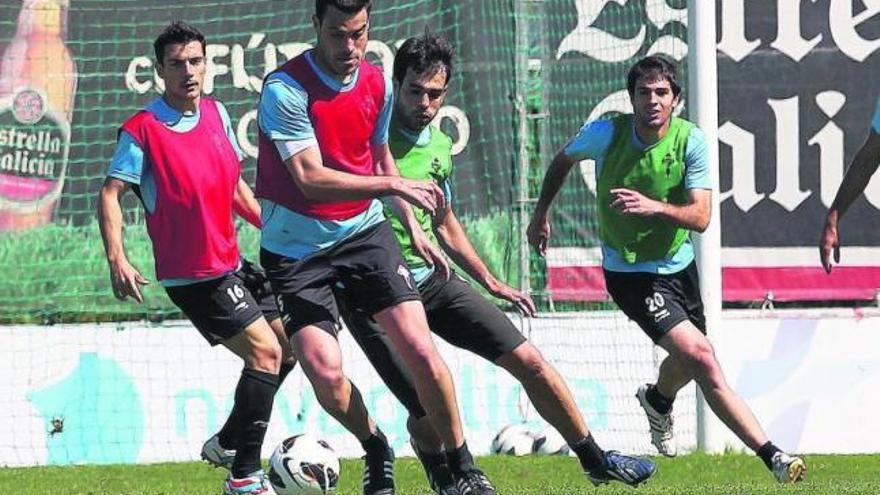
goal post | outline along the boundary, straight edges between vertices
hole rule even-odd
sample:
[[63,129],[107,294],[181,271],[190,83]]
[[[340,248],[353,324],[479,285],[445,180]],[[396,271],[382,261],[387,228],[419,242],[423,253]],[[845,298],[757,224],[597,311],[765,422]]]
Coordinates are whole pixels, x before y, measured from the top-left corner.
[[[716,5],[713,1],[688,0],[688,101],[691,120],[700,126],[705,135],[710,161],[710,175],[713,186],[710,222],[706,232],[692,235],[695,245],[707,331],[709,335],[720,327],[722,306],[721,299],[721,229],[720,214],[718,128],[718,95],[716,41]],[[724,447],[718,444],[718,436],[715,432],[719,426],[718,420],[711,412],[699,389],[697,395],[697,444],[699,449],[711,452],[720,452]]]

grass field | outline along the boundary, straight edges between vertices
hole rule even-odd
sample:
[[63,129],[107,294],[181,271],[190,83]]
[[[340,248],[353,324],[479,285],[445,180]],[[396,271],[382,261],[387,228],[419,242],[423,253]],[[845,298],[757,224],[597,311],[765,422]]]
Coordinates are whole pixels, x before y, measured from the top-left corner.
[[[479,463],[491,477],[502,495],[566,495],[581,494],[694,495],[809,494],[822,495],[853,494],[880,495],[880,456],[807,456],[808,476],[805,482],[795,486],[778,486],[756,457],[745,455],[710,456],[693,454],[672,460],[658,458],[659,472],[651,481],[636,490],[617,484],[594,488],[586,481],[574,458],[542,457],[517,458],[494,456],[479,459]],[[97,466],[0,469],[0,493],[22,495],[217,495],[224,472],[201,463],[178,463],[135,466]],[[430,494],[419,464],[413,459],[400,459],[396,465],[397,495]],[[340,495],[360,495],[361,461],[343,461]]]

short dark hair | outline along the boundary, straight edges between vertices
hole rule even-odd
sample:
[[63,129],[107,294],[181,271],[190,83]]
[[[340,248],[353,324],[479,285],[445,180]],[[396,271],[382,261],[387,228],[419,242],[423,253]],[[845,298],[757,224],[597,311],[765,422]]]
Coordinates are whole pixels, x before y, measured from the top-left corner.
[[370,13],[372,5],[372,0],[315,0],[315,14],[320,24],[322,22],[328,7],[333,7],[342,12],[351,15],[355,14],[366,8],[368,16]]
[[661,79],[668,80],[674,96],[678,97],[682,89],[678,83],[677,65],[673,62],[664,57],[658,56],[649,56],[640,60],[632,66],[627,76],[627,89],[630,95],[634,95],[636,83],[640,78],[647,77],[652,80]]
[[393,77],[398,83],[402,83],[408,69],[412,69],[414,73],[421,74],[429,70],[438,69],[445,69],[446,83],[451,79],[453,66],[454,50],[452,44],[445,38],[439,35],[426,33],[420,36],[407,39],[400,47],[395,56],[393,64]]
[[198,41],[201,45],[204,53],[206,44],[204,35],[196,28],[182,21],[175,21],[165,28],[159,35],[154,42],[154,49],[157,62],[160,66],[163,62],[165,46],[173,44],[185,44],[194,41]]

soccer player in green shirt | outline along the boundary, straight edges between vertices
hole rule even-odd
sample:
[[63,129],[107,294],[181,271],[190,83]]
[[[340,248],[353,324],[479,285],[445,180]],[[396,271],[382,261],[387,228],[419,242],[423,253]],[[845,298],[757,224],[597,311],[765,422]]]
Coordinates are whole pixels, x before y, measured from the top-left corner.
[[593,159],[596,163],[598,219],[606,287],[613,300],[652,340],[670,354],[661,364],[657,383],[640,386],[636,395],[648,418],[653,443],[661,454],[671,457],[677,455],[673,434],[672,404],[678,391],[692,380],[696,380],[712,410],[761,459],[780,483],[801,481],[807,469],[803,459],[786,454],[770,442],[750,409],[727,383],[705,331],[705,321],[693,248],[689,238],[690,231],[702,232],[709,226],[711,190],[708,156],[703,132],[691,122],[672,116],[680,96],[676,66],[662,57],[650,56],[636,62],[627,75],[627,86],[634,113],[587,123],[554,159],[545,175],[540,196],[527,231],[529,243],[544,256],[551,233],[548,211],[572,166],[582,160]]
[[[557,429],[578,457],[585,472],[596,486],[614,480],[635,486],[651,477],[657,468],[652,461],[601,449],[592,437],[564,380],[499,309],[473,289],[457,274],[448,275],[433,269],[413,249],[408,232],[390,208],[386,210],[424,303],[431,331],[457,347],[473,352],[507,370],[521,383],[540,414]],[[443,104],[453,67],[453,49],[448,41],[436,35],[426,34],[405,41],[396,54],[393,71],[396,96],[389,136],[389,146],[402,176],[409,179],[436,181],[448,198],[453,198],[449,182],[453,170],[450,138],[430,124]],[[392,349],[382,331],[368,315],[346,305],[343,300],[343,315],[352,332],[383,379],[410,412],[408,427],[413,436],[413,447],[424,466],[432,487],[440,495],[448,495],[466,491],[453,485],[440,450],[442,445],[431,429],[416,395],[411,377]],[[494,296],[509,301],[528,317],[535,315],[535,306],[530,297],[498,280],[488,269],[468,239],[448,199],[445,208],[432,216],[421,208],[413,208],[419,224],[432,241],[439,244],[447,255]]]

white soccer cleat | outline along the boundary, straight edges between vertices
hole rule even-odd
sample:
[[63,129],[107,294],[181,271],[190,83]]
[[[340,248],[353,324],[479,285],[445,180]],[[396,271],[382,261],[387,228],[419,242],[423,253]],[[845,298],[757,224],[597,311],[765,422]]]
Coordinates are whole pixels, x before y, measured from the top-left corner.
[[778,482],[783,484],[800,482],[806,478],[806,463],[799,457],[789,455],[783,452],[777,452],[772,456],[771,461],[772,471]]
[[261,470],[253,475],[245,478],[233,478],[231,472],[224,481],[222,495],[276,495],[271,486],[266,474]]
[[236,452],[235,450],[226,449],[221,446],[219,442],[219,438],[216,433],[206,441],[203,445],[201,454],[201,458],[210,464],[216,467],[221,467],[231,471],[233,462]]
[[677,449],[674,437],[674,423],[671,411],[666,414],[661,414],[653,408],[647,399],[646,394],[648,388],[647,384],[639,387],[636,396],[648,419],[651,435],[651,442],[657,449],[659,453],[667,457],[675,457],[677,454]]

